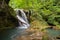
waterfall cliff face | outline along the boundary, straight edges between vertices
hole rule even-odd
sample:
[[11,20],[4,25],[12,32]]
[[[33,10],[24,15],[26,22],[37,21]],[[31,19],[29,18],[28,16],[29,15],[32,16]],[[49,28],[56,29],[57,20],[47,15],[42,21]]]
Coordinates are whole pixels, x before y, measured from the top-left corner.
[[19,23],[20,26],[17,28],[24,28],[25,29],[29,27],[30,26],[27,19],[25,12],[24,13],[23,9],[15,9],[17,16]]

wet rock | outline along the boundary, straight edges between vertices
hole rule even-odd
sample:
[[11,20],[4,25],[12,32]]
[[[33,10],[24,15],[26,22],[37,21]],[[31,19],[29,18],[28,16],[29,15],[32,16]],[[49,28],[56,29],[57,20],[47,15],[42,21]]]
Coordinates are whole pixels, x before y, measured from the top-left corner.
[[43,32],[36,32],[34,33],[21,36],[17,36],[14,40],[42,40],[42,37],[46,34]]
[[16,17],[16,15],[13,9],[14,8],[11,8],[5,1],[7,0],[2,1],[4,0],[0,0],[0,29],[10,28],[18,26],[18,21]]

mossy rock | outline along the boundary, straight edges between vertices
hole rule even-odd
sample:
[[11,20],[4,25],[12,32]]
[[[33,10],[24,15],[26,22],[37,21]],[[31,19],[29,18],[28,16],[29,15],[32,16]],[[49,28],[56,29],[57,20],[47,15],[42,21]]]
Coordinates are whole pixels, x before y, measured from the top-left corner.
[[[2,1],[0,1],[0,30],[2,28],[3,29],[8,28],[12,28],[18,26],[18,21],[16,17],[16,13],[14,12],[13,7],[12,9],[9,5]],[[3,4],[2,5],[2,3],[3,3]]]

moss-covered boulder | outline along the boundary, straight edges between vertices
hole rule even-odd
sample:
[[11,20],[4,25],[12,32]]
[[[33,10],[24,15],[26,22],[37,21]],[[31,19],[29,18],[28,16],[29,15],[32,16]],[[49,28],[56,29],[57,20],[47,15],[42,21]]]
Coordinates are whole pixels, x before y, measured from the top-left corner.
[[10,28],[18,26],[18,21],[16,17],[16,15],[13,9],[13,8],[10,7],[5,1],[6,0],[0,0],[0,29],[3,28],[3,29],[8,28]]

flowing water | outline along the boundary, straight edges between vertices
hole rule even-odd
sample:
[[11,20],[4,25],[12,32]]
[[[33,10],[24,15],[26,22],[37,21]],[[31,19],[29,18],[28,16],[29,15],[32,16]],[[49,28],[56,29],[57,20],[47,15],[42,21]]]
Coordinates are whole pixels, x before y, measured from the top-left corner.
[[[23,11],[22,9],[21,11],[21,16],[20,18],[19,14],[17,14],[17,17],[19,21],[20,26],[16,28],[11,29],[7,29],[1,32],[0,33],[0,40],[11,40],[17,36],[27,35],[26,34],[28,33],[25,31],[29,26],[29,24],[26,16],[24,12]],[[45,29],[48,31],[48,35],[52,36],[50,37],[55,37],[60,35],[60,30],[49,29]],[[24,23],[25,24],[21,24],[20,21]],[[18,13],[18,10],[16,12]],[[19,10],[20,10],[20,9],[19,8]],[[23,21],[23,19],[24,19],[24,20]]]
[[26,34],[25,29],[21,29],[15,28],[13,29],[9,29],[5,30],[0,33],[0,40],[11,40],[17,36],[25,35]]
[[16,9],[17,17],[19,21],[20,27],[18,28],[28,28],[30,26],[27,19],[26,15],[23,10],[24,9]]
[[[17,14],[17,17],[19,21],[20,26],[12,29],[7,29],[1,32],[0,33],[0,40],[11,40],[17,36],[20,35],[18,36],[25,35],[26,35],[27,32],[24,30],[27,29],[29,26],[29,24],[26,16],[24,12],[23,11],[23,10],[22,10],[19,9],[15,10]],[[19,15],[20,13],[21,11],[21,16]],[[22,25],[21,23],[22,21]],[[20,11],[20,12],[19,13],[19,11]]]

